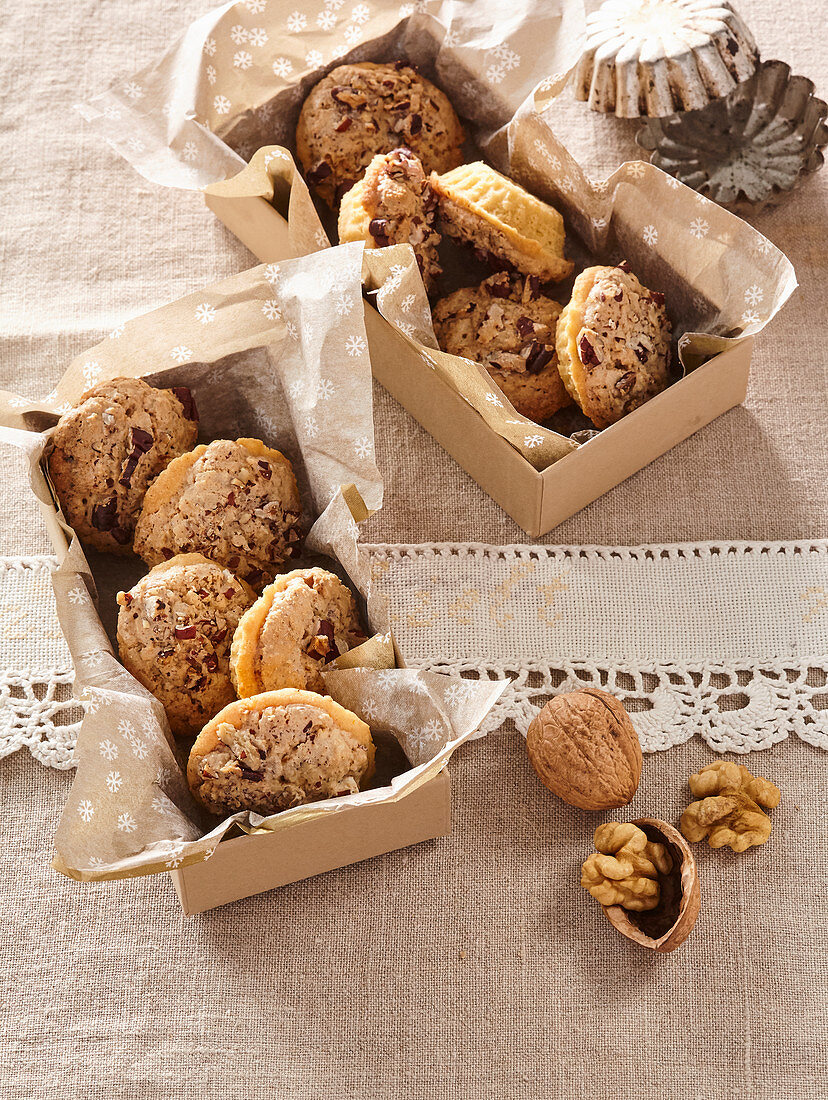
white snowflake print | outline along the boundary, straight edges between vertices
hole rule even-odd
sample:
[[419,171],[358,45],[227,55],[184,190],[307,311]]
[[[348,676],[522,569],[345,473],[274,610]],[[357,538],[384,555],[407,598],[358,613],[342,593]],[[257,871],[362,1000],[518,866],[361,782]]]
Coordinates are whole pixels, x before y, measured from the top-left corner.
[[98,857],[90,857],[89,861],[87,865],[87,870],[91,871],[95,871],[103,867],[104,863],[102,859]]
[[591,220],[595,229],[599,231],[605,229],[608,225],[608,219],[604,218],[595,218]]
[[245,5],[252,14],[261,14],[266,9],[266,0],[245,0]]
[[413,3],[407,3],[400,6],[399,11],[399,17],[403,19],[407,18],[414,14],[415,6]]
[[103,110],[104,117],[110,120],[117,120],[121,118],[121,112],[117,107],[110,105]]
[[204,42],[203,49],[204,54],[211,57],[215,55],[216,51],[216,40],[212,37],[207,37]]
[[409,313],[412,309],[416,301],[416,296],[412,294],[413,295],[408,295],[401,300],[400,307],[403,312]]
[[217,845],[212,846],[207,848],[204,852],[203,857],[205,861],[212,857],[214,855]]
[[316,22],[320,29],[327,31],[332,29],[336,23],[336,16],[330,11],[323,11],[318,14]]
[[345,30],[344,37],[347,44],[352,47],[361,41],[363,36],[363,32],[361,28],[355,25],[349,25]]
[[251,67],[253,59],[252,54],[244,50],[240,50],[233,54],[233,66],[241,70],[245,71]]
[[169,860],[165,862],[165,868],[172,870],[176,869],[181,865],[183,861],[183,857],[179,856],[172,856]]
[[293,65],[286,57],[279,57],[272,63],[272,70],[275,75],[282,78],[288,77],[293,72]]
[[91,361],[83,364],[83,376],[85,381],[90,384],[98,380],[101,373],[100,365],[95,361]]
[[217,76],[217,72],[214,66],[210,65],[206,69],[206,73],[207,79],[209,84],[214,85],[216,82]]
[[127,140],[127,148],[131,151],[137,153],[143,152],[145,148],[144,143],[139,139],[133,137]]
[[425,738],[431,741],[435,741],[440,739],[444,732],[443,723],[436,719],[430,719],[420,731]]
[[745,302],[748,306],[755,306],[761,303],[764,296],[762,288],[756,284],[752,284],[745,292],[744,298]]
[[325,0],[325,8],[330,11],[338,11],[344,6],[345,0]]
[[277,301],[272,299],[268,299],[262,305],[262,313],[270,320],[277,320],[281,318],[281,309]]
[[742,323],[747,326],[761,322],[760,321],[760,316],[756,311],[748,309],[742,314]]
[[543,436],[535,434],[524,437],[524,443],[528,448],[533,449],[539,446],[543,443]]
[[396,677],[396,670],[387,669],[378,671],[378,679],[379,685],[384,689],[388,689],[394,684]]
[[452,683],[445,689],[444,696],[445,700],[452,706],[456,705],[466,697],[461,683]]
[[507,43],[501,43],[495,47],[491,52],[494,57],[499,61],[504,68],[506,72],[512,71],[520,65],[520,55],[515,52],[509,47]]
[[130,813],[126,812],[119,815],[118,814],[117,825],[118,830],[128,833],[134,832],[137,826],[135,819]]
[[656,228],[652,225],[648,225],[644,227],[642,236],[645,243],[651,246],[655,246],[658,240],[658,233]]
[[175,816],[175,808],[167,799],[157,797],[152,800],[151,806],[152,810],[161,816]]
[[321,52],[317,50],[309,50],[305,57],[305,63],[307,68],[311,70],[315,70],[323,65],[324,58]]
[[502,82],[506,74],[505,66],[501,63],[489,66],[486,71],[486,78],[489,83],[498,84]]
[[219,95],[214,98],[213,105],[217,114],[222,115],[229,113],[231,107],[231,103],[227,97],[223,95]]
[[83,821],[88,823],[93,816],[95,811],[92,803],[88,800],[81,800],[77,808],[79,814]]
[[344,295],[341,295],[337,300],[335,304],[337,315],[341,317],[350,315],[352,311],[353,305],[352,301]]
[[280,269],[279,264],[272,263],[265,266],[264,276],[267,281],[276,284],[280,277]]
[[503,404],[499,397],[494,393],[488,392],[485,396],[486,402],[497,407],[503,407]]
[[104,653],[99,651],[86,654],[81,660],[85,668],[93,672],[99,668],[100,668],[104,661]]
[[203,303],[196,307],[195,314],[196,320],[203,324],[214,322],[216,315],[215,307],[208,303]]
[[319,433],[319,427],[315,418],[311,416],[306,419],[304,427],[305,434],[311,439],[316,437]]
[[119,752],[118,746],[108,739],[101,741],[99,747],[101,755],[108,761],[113,761],[118,758]]
[[101,707],[108,705],[110,700],[103,692],[92,688],[84,687],[81,693],[81,702],[85,712],[92,714],[96,714]]
[[69,591],[68,596],[71,603],[76,606],[91,602],[88,592],[85,588],[78,586]]
[[349,357],[356,357],[364,353],[367,345],[364,339],[359,336],[351,336],[346,340],[345,349]]
[[692,236],[698,239],[704,238],[710,229],[709,222],[697,216],[690,224],[690,232]]
[[315,233],[314,238],[316,245],[320,248],[326,248],[330,246],[330,242],[327,235],[324,230],[320,228]]
[[19,397],[15,397],[8,400],[9,407],[18,408],[22,408],[26,407],[30,403],[27,399]]
[[287,387],[287,393],[291,399],[296,400],[303,395],[305,389],[305,385],[303,380],[300,378],[291,380]]
[[244,26],[237,24],[230,28],[229,36],[232,42],[237,45],[241,45],[248,40],[249,32]]
[[193,142],[186,142],[182,151],[182,156],[185,161],[190,162],[194,161],[197,157],[198,153],[197,145]]
[[265,154],[264,161],[264,167],[267,168],[273,161],[287,159],[284,153],[279,150],[274,150]]
[[129,721],[123,718],[118,725],[118,732],[124,737],[128,739],[136,736],[136,727]]
[[347,526],[347,530],[349,534],[355,541],[359,541],[360,535],[360,530],[359,526],[353,518],[348,520]]
[[318,400],[326,400],[330,398],[334,391],[333,383],[328,379],[321,379],[318,383],[316,392]]
[[268,36],[264,28],[257,27],[250,30],[248,36],[248,44],[254,47],[262,47],[268,43]]
[[370,457],[373,452],[373,445],[368,437],[361,437],[355,441],[354,447],[358,458],[364,459]]
[[123,86],[123,94],[133,101],[143,97],[144,92],[141,86],[133,80]]
[[375,700],[369,697],[363,701],[362,707],[362,711],[368,721],[373,721],[378,716],[378,708]]
[[286,321],[285,326],[287,333],[290,338],[294,340],[298,339],[298,331],[296,325],[291,321]]
[[185,345],[178,345],[171,349],[170,356],[177,363],[181,364],[187,362],[192,358],[193,354],[192,350]]
[[141,760],[145,759],[148,754],[148,749],[146,743],[139,738],[135,737],[130,739],[130,746],[135,757]]
[[368,6],[365,3],[356,5],[351,11],[351,19],[358,24],[363,24],[368,21],[370,14]]
[[115,771],[108,772],[106,779],[107,787],[111,793],[115,793],[119,791],[122,785],[122,778],[119,772]]
[[644,175],[645,169],[644,163],[640,161],[635,161],[627,165],[627,171],[629,176],[636,179],[640,178]]
[[673,189],[678,189],[681,185],[680,181],[676,177],[667,175],[666,180],[667,184]]
[[155,781],[156,784],[162,787],[168,783],[172,776],[172,769],[162,766],[156,770]]
[[304,30],[307,25],[307,19],[305,15],[299,11],[295,11],[288,17],[287,24],[287,28],[290,33],[298,33]]

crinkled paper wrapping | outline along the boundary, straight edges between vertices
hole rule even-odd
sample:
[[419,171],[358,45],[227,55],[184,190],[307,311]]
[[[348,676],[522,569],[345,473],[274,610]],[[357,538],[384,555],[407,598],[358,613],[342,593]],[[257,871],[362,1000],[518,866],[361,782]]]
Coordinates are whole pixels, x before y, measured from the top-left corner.
[[[201,18],[159,62],[79,108],[108,141],[146,177],[169,186],[204,187],[224,196],[261,195],[287,214],[292,240],[301,234],[319,248],[327,239],[287,148],[291,145],[299,108],[312,84],[338,63],[361,60],[409,59],[444,89],[467,124],[470,136],[495,166],[562,211],[567,219],[569,250],[579,267],[626,258],[645,284],[665,292],[683,367],[690,370],[739,338],[760,332],[796,288],[794,270],[784,255],[750,226],[643,161],[624,164],[605,181],[591,181],[555,136],[555,105],[582,51],[585,11],[595,6],[590,0],[525,0],[521,2],[424,0],[414,4],[320,0],[296,8],[293,0],[246,0],[217,10]],[[401,330],[429,366],[470,403],[495,431],[540,470],[577,448],[580,443],[520,416],[481,366],[437,350],[424,292],[407,245],[369,257],[368,284],[378,290],[379,311]],[[283,197],[290,186],[290,209]]]
[[49,426],[94,383],[117,376],[139,376],[159,386],[188,385],[201,413],[201,439],[254,436],[283,451],[293,462],[311,528],[307,551],[335,556],[367,599],[369,623],[376,631],[388,631],[384,600],[371,597],[369,564],[358,548],[359,522],[382,504],[382,481],[374,459],[371,371],[363,322],[360,245],[347,245],[298,259],[256,267],[125,324],[72,363],[53,393],[39,403],[0,393],[0,437],[28,454],[31,483],[55,543],[68,547],[53,577],[58,611],[76,671],[76,692],[86,711],[77,743],[77,776],[57,830],[55,868],[83,881],[145,875],[204,860],[234,823],[245,831],[282,829],[317,815],[339,811],[349,804],[399,799],[442,768],[457,745],[472,736],[505,686],[464,681],[460,689],[450,678],[396,668],[391,634],[381,632],[339,663],[346,666],[328,674],[330,694],[371,723],[396,735],[413,766],[388,786],[287,811],[266,819],[243,812],[218,823],[196,806],[186,785],[180,750],[169,735],[162,705],[118,663],[100,616],[114,617],[114,590],[134,584],[140,562],[96,554],[96,578],[111,594],[96,607],[96,584],[83,550],[56,508],[41,462]]

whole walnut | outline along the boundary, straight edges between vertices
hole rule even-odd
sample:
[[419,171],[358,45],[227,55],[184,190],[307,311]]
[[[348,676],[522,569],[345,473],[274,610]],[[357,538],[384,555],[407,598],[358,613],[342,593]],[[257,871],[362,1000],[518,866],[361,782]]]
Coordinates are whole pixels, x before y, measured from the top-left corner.
[[685,838],[693,842],[700,841],[706,837],[711,848],[728,846],[736,853],[767,842],[773,825],[761,807],[776,808],[781,798],[781,792],[773,783],[763,777],[754,777],[746,767],[727,761],[718,761],[707,766],[690,777],[689,784],[693,794],[702,797],[687,807],[681,817],[680,828]]
[[587,858],[582,867],[581,883],[597,901],[606,906],[619,905],[628,910],[645,911],[656,909],[660,900],[659,875],[667,874],[672,868],[672,860],[665,846],[649,840],[644,831],[634,824],[610,822],[597,827],[594,836],[595,852]]
[[626,805],[634,797],[641,776],[642,756],[638,736],[628,715],[619,701],[596,687],[554,696],[541,710],[530,725],[527,736],[527,749],[530,761],[545,786],[571,805],[588,810],[606,810]]

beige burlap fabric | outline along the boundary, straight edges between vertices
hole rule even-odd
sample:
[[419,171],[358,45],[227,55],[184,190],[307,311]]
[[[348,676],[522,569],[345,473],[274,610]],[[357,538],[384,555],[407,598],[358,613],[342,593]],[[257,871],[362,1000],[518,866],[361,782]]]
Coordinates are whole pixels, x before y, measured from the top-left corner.
[[[145,1097],[251,1100],[562,1098],[566,1100],[822,1100],[828,1093],[825,1008],[826,768],[824,753],[794,739],[747,759],[784,790],[770,844],[742,857],[699,850],[704,908],[691,940],[673,957],[646,957],[615,934],[575,881],[596,820],[546,797],[527,766],[522,743],[509,728],[464,747],[451,765],[456,804],[453,835],[187,921],[163,878],[83,888],[48,869],[52,834],[71,779],[18,754],[0,762],[2,832],[0,1096],[6,1099]],[[65,107],[151,60],[209,2],[72,5],[48,1],[8,12],[3,24],[4,114],[2,348],[0,385],[32,396],[48,391],[75,355],[125,319],[240,269],[250,258],[191,196],[150,188],[66,115]],[[788,539],[826,536],[826,483],[824,289],[828,269],[822,244],[828,171],[757,225],[794,261],[802,288],[757,345],[748,401],[559,528],[548,542],[621,544],[710,539]],[[388,500],[369,533],[372,541],[525,541],[522,533],[387,396],[377,393],[377,435]],[[823,17],[820,5],[744,0],[739,6],[767,57],[780,57],[820,81],[824,70]],[[645,760],[645,781],[630,811],[675,819],[683,806],[685,777],[713,754],[696,740]],[[49,552],[45,531],[18,478],[19,458],[3,451],[2,554]],[[606,132],[606,121],[582,117],[578,138],[585,143]]]

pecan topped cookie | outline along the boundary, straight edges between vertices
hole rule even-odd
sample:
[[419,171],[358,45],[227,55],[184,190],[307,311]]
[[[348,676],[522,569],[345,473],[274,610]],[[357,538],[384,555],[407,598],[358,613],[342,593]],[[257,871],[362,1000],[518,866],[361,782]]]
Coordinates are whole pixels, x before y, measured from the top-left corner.
[[645,288],[624,262],[617,267],[589,267],[576,278],[571,299],[558,320],[556,339],[560,374],[571,396],[598,428],[606,428],[662,391],[669,382],[671,326],[665,307],[665,294]]
[[190,391],[185,387],[158,390],[140,379],[118,378],[97,385],[85,393],[77,406],[62,416],[50,436],[47,461],[50,477],[66,519],[83,542],[98,549],[124,555],[131,551],[135,526],[147,487],[172,459],[188,450],[197,441],[198,415]]
[[403,243],[411,243],[427,290],[440,273],[437,251],[440,236],[434,227],[436,199],[421,161],[408,149],[403,147],[373,158],[363,178],[343,197],[338,220],[339,243],[363,240],[370,248],[378,248]]
[[127,670],[163,704],[172,732],[179,736],[195,735],[213,715],[235,698],[229,672],[230,646],[240,619],[257,597],[249,585],[225,568],[199,554],[183,554],[157,565],[128,592],[120,592],[117,637],[121,659]]
[[151,566],[181,553],[198,552],[223,565],[259,590],[274,577],[281,563],[298,552],[301,536],[300,529],[301,503],[291,464],[280,452],[267,447],[258,439],[216,440],[174,460],[148,491],[135,533],[135,551]]
[[463,288],[436,302],[433,311],[433,326],[439,345],[444,351],[482,363],[518,412],[536,421],[547,419],[571,401],[558,371],[555,344],[556,323],[562,306],[541,292],[540,278],[499,272],[486,279],[477,287]]
[[444,172],[460,163],[464,133],[456,114],[444,92],[404,63],[381,64],[366,62],[339,66],[333,70],[312,89],[301,109],[296,132],[297,153],[311,187],[334,209],[346,191],[361,179],[374,154],[384,153],[403,145],[411,149],[423,163],[427,172]]

